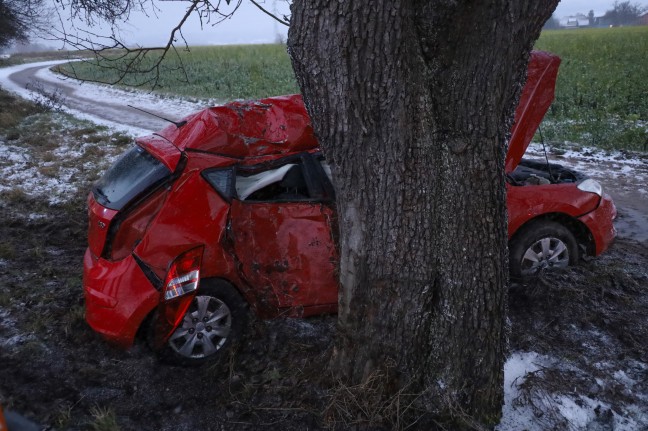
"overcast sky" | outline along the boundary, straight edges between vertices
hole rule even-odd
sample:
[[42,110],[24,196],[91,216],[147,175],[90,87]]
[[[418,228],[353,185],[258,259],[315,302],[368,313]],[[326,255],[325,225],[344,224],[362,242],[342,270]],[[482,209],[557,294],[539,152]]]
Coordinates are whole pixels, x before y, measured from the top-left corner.
[[[194,15],[184,26],[183,34],[190,45],[237,44],[264,43],[271,43],[276,41],[278,37],[286,39],[287,27],[277,23],[246,0],[243,0],[243,4],[233,17],[216,25],[204,24],[202,30],[198,20]],[[170,30],[176,25],[186,9],[187,3],[168,1],[157,1],[157,5],[161,9],[156,16],[146,16],[140,12],[132,14],[129,23],[121,26],[123,40],[132,45],[150,46],[165,43],[169,36]],[[612,8],[613,0],[561,0],[554,14],[559,19],[569,15],[580,13],[586,14],[592,9],[597,17],[601,15],[607,10]],[[280,14],[288,12],[285,0],[259,0],[271,11],[275,11]]]

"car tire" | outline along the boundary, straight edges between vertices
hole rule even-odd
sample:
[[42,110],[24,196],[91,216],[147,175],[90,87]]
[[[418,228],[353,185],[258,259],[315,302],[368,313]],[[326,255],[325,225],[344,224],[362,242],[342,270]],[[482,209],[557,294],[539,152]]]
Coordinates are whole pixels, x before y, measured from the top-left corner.
[[232,347],[242,336],[247,326],[248,318],[248,310],[247,305],[237,290],[224,280],[213,280],[205,279],[200,281],[200,286],[196,295],[192,301],[180,324],[169,338],[166,344],[158,353],[161,360],[167,363],[190,366],[196,366],[207,362],[215,363],[227,356]]
[[578,245],[574,236],[568,228],[558,222],[542,220],[530,223],[517,233],[511,241],[509,248],[509,265],[510,273],[513,278],[521,278],[538,275],[547,270],[562,268],[576,264],[579,258]]

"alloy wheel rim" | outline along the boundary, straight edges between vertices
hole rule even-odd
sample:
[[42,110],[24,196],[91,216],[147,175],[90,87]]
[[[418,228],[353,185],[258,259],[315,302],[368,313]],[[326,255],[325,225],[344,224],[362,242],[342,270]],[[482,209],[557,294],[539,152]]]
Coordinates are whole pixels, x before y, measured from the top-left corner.
[[522,275],[533,275],[548,269],[561,268],[568,267],[570,258],[568,247],[561,239],[554,237],[544,237],[532,244],[525,252],[522,258],[521,265],[521,271]]
[[174,332],[169,340],[169,345],[175,352],[184,357],[193,359],[206,357],[212,355],[222,348],[226,341],[231,330],[232,318],[231,311],[225,303],[217,298],[209,296],[196,296],[185,315],[181,324]]

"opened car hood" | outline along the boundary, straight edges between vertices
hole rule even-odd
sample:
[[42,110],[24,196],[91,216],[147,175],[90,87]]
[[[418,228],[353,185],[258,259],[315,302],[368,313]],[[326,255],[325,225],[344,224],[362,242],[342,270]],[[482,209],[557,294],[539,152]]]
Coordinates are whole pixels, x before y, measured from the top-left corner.
[[524,87],[515,113],[514,124],[511,130],[511,136],[505,164],[505,173],[510,173],[518,166],[546,112],[553,101],[556,78],[560,61],[559,57],[549,53],[540,51],[533,51],[528,66],[527,82]]
[[[159,138],[149,137],[140,141],[141,146],[145,141],[149,147],[162,147],[153,152],[168,165],[175,166],[180,156],[167,147],[171,144],[181,151],[189,149],[208,152],[234,158],[246,158],[311,150],[318,147],[309,118],[300,95],[291,95],[264,99],[257,101],[238,101],[200,111],[185,118],[186,124],[179,128],[172,124],[156,135],[168,141],[165,146]],[[513,171],[521,159],[553,99],[555,84],[560,58],[547,52],[534,51],[529,62],[527,81],[523,89],[515,115],[505,167],[507,173]]]

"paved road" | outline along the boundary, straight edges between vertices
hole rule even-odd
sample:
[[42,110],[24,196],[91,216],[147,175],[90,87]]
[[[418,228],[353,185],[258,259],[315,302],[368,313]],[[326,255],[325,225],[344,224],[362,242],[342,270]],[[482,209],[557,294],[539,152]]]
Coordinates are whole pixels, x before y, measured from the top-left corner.
[[[177,121],[186,115],[199,109],[205,105],[165,99],[144,92],[130,92],[108,87],[89,84],[82,84],[74,80],[62,79],[47,71],[53,62],[24,65],[12,68],[0,79],[0,83],[14,91],[28,87],[33,87],[35,82],[48,93],[52,93],[58,90],[63,96],[64,106],[73,113],[83,113],[84,117],[97,120],[102,123],[128,126],[142,132],[158,130],[170,124],[164,121],[127,106],[132,105],[145,109],[158,115]],[[25,90],[20,91],[25,96]]]

